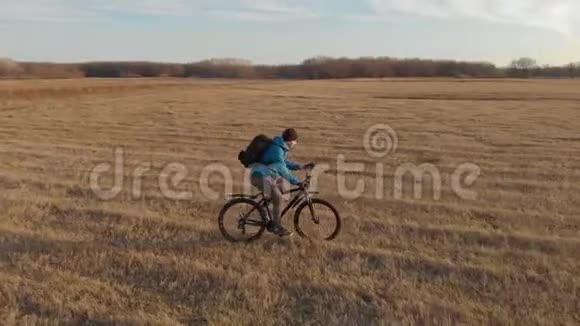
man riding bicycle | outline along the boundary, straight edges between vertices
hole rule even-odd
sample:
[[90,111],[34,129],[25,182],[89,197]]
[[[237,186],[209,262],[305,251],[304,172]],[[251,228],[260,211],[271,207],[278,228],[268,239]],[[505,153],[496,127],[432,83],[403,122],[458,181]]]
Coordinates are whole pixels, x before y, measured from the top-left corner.
[[291,128],[285,130],[281,136],[274,137],[272,143],[265,151],[257,163],[251,165],[251,184],[264,193],[265,197],[270,199],[273,205],[272,218],[272,224],[267,230],[281,236],[288,236],[292,234],[280,224],[280,217],[283,200],[283,195],[285,191],[283,182],[286,180],[291,184],[297,186],[301,186],[299,179],[290,172],[294,170],[308,169],[313,167],[312,162],[303,166],[287,159],[288,152],[297,145],[298,135],[295,129]]

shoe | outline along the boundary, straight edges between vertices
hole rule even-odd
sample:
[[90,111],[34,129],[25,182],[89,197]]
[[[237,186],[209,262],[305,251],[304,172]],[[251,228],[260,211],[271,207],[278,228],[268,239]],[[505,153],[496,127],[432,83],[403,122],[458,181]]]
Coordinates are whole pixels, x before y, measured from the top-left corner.
[[285,228],[283,226],[277,225],[273,225],[267,229],[269,231],[281,237],[290,236],[293,234],[293,233],[289,231]]

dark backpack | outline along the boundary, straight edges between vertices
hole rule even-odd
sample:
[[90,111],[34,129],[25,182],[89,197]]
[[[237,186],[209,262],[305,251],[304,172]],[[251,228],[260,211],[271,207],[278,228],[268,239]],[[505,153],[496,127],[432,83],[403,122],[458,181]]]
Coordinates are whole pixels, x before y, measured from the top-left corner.
[[239,161],[247,168],[250,164],[258,163],[260,159],[269,146],[272,144],[273,140],[269,137],[265,135],[261,134],[253,138],[252,140],[245,150],[241,151],[238,156]]

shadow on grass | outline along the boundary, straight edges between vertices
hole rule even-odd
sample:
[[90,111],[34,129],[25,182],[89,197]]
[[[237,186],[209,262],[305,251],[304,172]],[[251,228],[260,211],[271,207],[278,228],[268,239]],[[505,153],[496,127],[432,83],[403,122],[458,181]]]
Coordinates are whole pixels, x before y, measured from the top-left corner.
[[[181,308],[178,318],[189,325],[201,325],[207,323],[206,312],[217,310],[219,306],[225,305],[249,309],[248,294],[243,292],[225,271],[210,265],[204,264],[203,258],[196,264],[195,255],[190,256],[187,262],[167,258],[164,254],[168,252],[188,252],[190,248],[207,246],[218,241],[219,234],[211,232],[200,232],[188,241],[165,239],[154,242],[148,242],[144,239],[97,239],[93,241],[73,241],[49,239],[0,230],[0,263],[4,263],[8,268],[16,268],[23,271],[23,276],[35,278],[41,277],[42,273],[26,272],[26,260],[44,257],[39,268],[44,264],[56,269],[69,272],[84,277],[95,279],[108,284],[115,284],[147,293],[161,299],[168,306],[173,307],[177,306],[188,307],[185,311]],[[21,313],[62,320],[72,320],[73,324],[102,325],[115,325],[119,322],[100,318],[91,318],[88,312],[70,311],[65,308],[61,311],[51,310],[26,296],[20,297],[16,295]],[[132,302],[139,301],[136,297]]]

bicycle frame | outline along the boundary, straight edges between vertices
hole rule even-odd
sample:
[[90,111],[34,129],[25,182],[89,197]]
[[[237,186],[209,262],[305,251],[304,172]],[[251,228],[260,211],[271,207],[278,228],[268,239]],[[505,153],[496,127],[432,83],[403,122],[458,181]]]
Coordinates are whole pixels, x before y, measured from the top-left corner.
[[[318,192],[313,191],[309,191],[303,188],[295,188],[284,192],[283,195],[299,192],[288,204],[282,211],[280,215],[281,220],[286,214],[289,211],[293,208],[298,206],[305,201],[310,201],[311,197],[310,194],[317,194]],[[259,206],[264,207],[267,215],[268,223],[272,222],[272,214],[268,205],[272,200],[265,198],[263,193],[260,193],[256,195],[234,194],[228,197],[235,198],[248,198],[254,200]],[[264,225],[263,221],[245,220],[245,224],[249,225],[260,226]],[[253,208],[245,214],[244,218],[247,218],[257,209]],[[311,175],[308,175],[306,181],[308,183],[309,183]]]
[[[310,199],[310,193],[303,189],[299,188],[295,188],[290,190],[283,193],[284,195],[299,192],[287,205],[280,214],[281,220],[286,214],[289,211],[293,208],[299,206],[302,202]],[[259,201],[259,205],[264,206],[268,215],[269,220],[272,221],[272,214],[268,204],[272,201],[265,198],[263,198]]]

